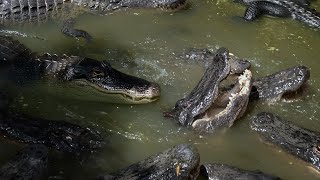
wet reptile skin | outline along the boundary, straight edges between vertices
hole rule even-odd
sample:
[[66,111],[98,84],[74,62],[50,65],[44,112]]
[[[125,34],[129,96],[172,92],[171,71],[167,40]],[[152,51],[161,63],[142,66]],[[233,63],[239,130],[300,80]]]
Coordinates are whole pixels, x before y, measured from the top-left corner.
[[192,145],[182,144],[183,145],[178,145],[157,154],[151,156],[141,161],[131,165],[110,175],[102,176],[98,179],[105,180],[135,180],[160,179],[167,180],[171,179],[182,180],[188,179],[189,180],[194,180],[198,177],[200,166],[199,164],[200,160],[200,156],[196,148]]
[[176,119],[180,124],[192,126],[197,132],[211,133],[215,132],[217,129],[225,127],[231,127],[236,119],[240,118],[245,112],[249,99],[249,95],[251,91],[252,79],[252,75],[250,70],[246,70],[240,75],[236,79],[229,89],[224,89],[220,87],[220,83],[229,76],[230,68],[229,59],[230,61],[229,52],[226,48],[220,48],[211,59],[211,64],[207,68],[203,76],[195,88],[184,98],[177,101],[173,110],[163,115],[170,116]]
[[274,144],[290,154],[308,163],[313,167],[318,170],[320,170],[320,133],[303,128],[293,124],[286,120],[282,119],[278,116],[271,113],[262,112],[253,117],[250,123],[251,129],[257,132],[262,139],[268,143]]
[[8,112],[6,110],[1,112],[0,119],[0,136],[4,137],[11,140],[18,142],[30,144],[42,144],[48,147],[56,149],[62,151],[66,152],[70,152],[81,155],[83,153],[90,153],[96,150],[101,147],[104,143],[104,141],[100,135],[100,134],[89,129],[77,125],[62,121],[55,121],[32,117],[20,113],[14,112]]
[[303,22],[309,26],[317,28],[320,28],[320,13],[313,9],[308,6],[310,2],[306,2],[295,0],[238,0],[240,1],[248,6],[248,7],[245,13],[244,18],[248,20],[254,20],[258,18],[260,16],[264,14],[280,17],[291,17],[298,20]]
[[0,171],[0,179],[5,180],[36,180],[45,179],[47,174],[48,169],[48,150],[45,146],[41,145],[28,145],[28,146],[19,151],[14,157],[3,165],[1,166]]
[[256,91],[251,93],[252,96],[256,96],[256,98],[263,99],[278,99],[282,97],[284,95],[288,93],[297,91],[300,88],[307,82],[310,77],[310,72],[308,68],[304,66],[294,66],[296,67],[289,68],[267,76],[260,78],[255,79],[252,86],[254,90]]
[[211,164],[207,164],[201,165],[200,170],[200,174],[204,175],[206,177],[210,180],[280,180],[280,178],[267,174],[264,173],[260,171],[254,171],[241,169],[231,166],[224,164],[213,163]]
[[[0,18],[2,22],[7,21],[28,21],[46,19],[51,16],[57,13],[64,13],[70,16],[71,10],[63,7],[67,5],[69,9],[71,5],[79,6],[78,11],[81,10],[81,7],[85,7],[83,10],[87,9],[93,11],[111,11],[119,9],[136,8],[148,8],[177,9],[182,7],[186,5],[187,0],[104,0],[100,1],[90,0],[74,0],[70,1],[58,0],[0,0]],[[64,8],[65,10],[58,11],[56,10]]]
[[100,61],[84,57],[61,55],[52,55],[48,54],[40,55],[33,53],[25,46],[10,37],[0,36],[0,66],[2,63],[2,67],[7,66],[10,72],[9,77],[17,82],[45,79],[49,81],[53,79],[71,84],[80,90],[86,87],[91,88],[90,91],[99,93],[102,95],[117,95],[126,101],[130,104],[138,104],[151,102],[157,100],[160,95],[160,87],[159,85],[140,78],[125,74],[111,67],[109,63],[105,61]]

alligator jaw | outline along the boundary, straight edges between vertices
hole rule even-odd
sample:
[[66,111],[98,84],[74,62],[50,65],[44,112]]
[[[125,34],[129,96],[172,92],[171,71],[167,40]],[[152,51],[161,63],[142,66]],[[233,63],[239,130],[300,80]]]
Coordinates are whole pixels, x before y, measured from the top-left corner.
[[259,78],[254,80],[252,87],[256,90],[251,93],[251,98],[254,99],[258,98],[261,99],[269,99],[270,101],[274,101],[282,98],[283,97],[290,97],[290,94],[293,94],[303,88],[310,77],[310,72],[308,68],[304,66],[294,66],[296,67],[289,68],[273,74],[265,77]]
[[155,83],[151,83],[151,84],[146,91],[145,89],[143,92],[136,91],[135,89],[118,89],[120,90],[112,89],[108,89],[108,88],[97,85],[96,84],[84,79],[78,79],[73,82],[83,87],[80,88],[88,87],[94,91],[99,94],[101,94],[101,98],[106,98],[110,100],[110,102],[125,104],[143,104],[153,102],[159,99],[160,97],[160,87],[159,85]]
[[220,48],[216,53],[212,60],[212,64],[207,68],[203,76],[199,82],[189,95],[184,98],[177,101],[173,110],[170,112],[163,114],[166,116],[171,116],[175,118],[180,124],[185,125],[192,125],[194,118],[203,113],[210,107],[217,97],[218,93],[219,83],[224,80],[228,76],[230,71],[229,56],[229,51],[224,48]]
[[212,132],[221,127],[231,127],[236,119],[240,118],[246,110],[251,89],[252,83],[252,74],[250,70],[246,70],[242,75],[238,77],[238,83],[233,87],[232,92],[229,97],[229,101],[226,107],[220,107],[214,102],[210,109],[207,110],[201,118],[194,121],[192,127],[196,130],[202,132]]

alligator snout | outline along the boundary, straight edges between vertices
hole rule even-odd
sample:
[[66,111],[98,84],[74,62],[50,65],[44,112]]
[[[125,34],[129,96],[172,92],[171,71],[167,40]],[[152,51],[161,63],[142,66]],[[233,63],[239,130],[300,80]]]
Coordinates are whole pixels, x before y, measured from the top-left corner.
[[159,85],[155,83],[151,83],[151,84],[148,91],[150,92],[150,99],[154,99],[155,100],[159,98],[161,93],[161,89]]

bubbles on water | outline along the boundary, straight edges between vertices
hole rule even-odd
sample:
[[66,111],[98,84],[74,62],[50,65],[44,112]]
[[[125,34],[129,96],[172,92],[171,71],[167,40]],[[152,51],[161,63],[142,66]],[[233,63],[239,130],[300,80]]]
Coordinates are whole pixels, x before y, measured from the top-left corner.
[[25,33],[22,33],[18,31],[12,30],[0,30],[0,34],[9,35],[9,36],[24,37],[28,37],[42,40],[46,40],[45,38],[34,35],[29,35]]

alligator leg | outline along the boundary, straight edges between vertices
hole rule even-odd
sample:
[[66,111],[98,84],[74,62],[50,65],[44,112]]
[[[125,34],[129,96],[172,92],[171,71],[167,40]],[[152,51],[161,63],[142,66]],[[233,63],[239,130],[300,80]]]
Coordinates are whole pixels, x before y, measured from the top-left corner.
[[284,7],[277,4],[272,3],[264,1],[257,1],[249,4],[248,8],[246,10],[244,17],[244,19],[249,20],[254,20],[260,17],[261,15],[266,14],[271,16],[282,17],[290,17],[291,15],[290,11]]
[[62,33],[63,33],[68,36],[75,37],[82,37],[86,39],[87,41],[91,41],[92,40],[92,36],[87,32],[83,30],[77,29],[76,29],[73,27],[75,23],[75,20],[73,19],[69,19],[65,21],[64,20],[63,25],[61,29]]

